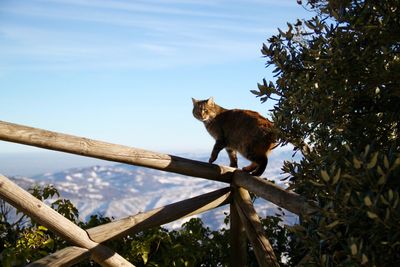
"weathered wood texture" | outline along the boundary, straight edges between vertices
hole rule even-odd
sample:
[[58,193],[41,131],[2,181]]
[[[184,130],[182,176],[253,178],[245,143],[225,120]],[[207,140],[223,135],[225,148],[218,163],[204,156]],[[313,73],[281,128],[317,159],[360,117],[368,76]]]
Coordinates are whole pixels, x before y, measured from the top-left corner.
[[[230,205],[230,243],[231,249],[230,254],[231,252],[230,261],[231,259],[230,266],[233,267],[243,267],[247,266],[247,239],[245,229],[243,224],[239,216],[238,212],[234,203],[232,202]],[[236,189],[232,188],[234,194]]]
[[269,241],[265,236],[264,230],[260,220],[254,208],[248,191],[242,188],[238,188],[233,196],[235,205],[246,230],[246,233],[251,243],[257,259],[258,264],[262,267],[279,267],[279,264],[277,260],[272,247]]
[[46,267],[44,266],[53,267],[58,267],[71,266],[80,262],[90,257],[90,251],[86,249],[78,247],[73,246],[69,247],[63,249],[56,252],[27,265],[26,267]]
[[90,139],[24,126],[0,121],[0,140],[8,141],[28,145],[90,157],[147,167],[192,176],[205,178],[230,183],[232,169],[220,166],[169,155],[144,150]]
[[147,229],[165,224],[182,218],[201,213],[226,204],[230,202],[230,188],[224,188],[212,192],[189,199],[178,202],[146,212],[142,213],[92,228],[87,230],[88,233],[91,239],[99,243],[128,234],[133,234],[141,231]]
[[314,209],[300,196],[294,193],[279,187],[272,183],[262,179],[254,177],[244,172],[228,167],[196,161],[174,156],[103,142],[34,128],[0,121],[0,140],[12,142],[75,154],[107,160],[152,168],[192,176],[230,183],[233,175],[235,173],[233,182],[238,185],[296,214],[301,214],[305,212],[310,212]]
[[121,256],[108,248],[91,240],[86,232],[51,208],[24,190],[4,176],[0,174],[0,197],[38,222],[65,239],[78,246],[89,250],[94,261],[95,261],[103,266],[133,266]]

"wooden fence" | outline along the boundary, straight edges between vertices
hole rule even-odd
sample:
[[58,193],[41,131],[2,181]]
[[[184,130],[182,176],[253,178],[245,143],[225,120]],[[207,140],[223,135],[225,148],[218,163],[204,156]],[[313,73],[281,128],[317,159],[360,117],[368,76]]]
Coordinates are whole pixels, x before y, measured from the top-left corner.
[[108,240],[118,238],[185,217],[207,211],[226,204],[230,205],[232,238],[231,243],[232,255],[231,266],[245,266],[247,241],[246,236],[252,245],[258,262],[260,266],[279,266],[271,246],[264,232],[260,221],[250,199],[249,191],[287,210],[299,215],[312,212],[312,205],[300,196],[290,191],[284,189],[264,179],[252,176],[242,171],[232,168],[144,150],[35,128],[0,121],[0,140],[13,142],[58,151],[161,170],[196,177],[218,181],[228,184],[226,188],[205,194],[142,213],[131,216],[89,229],[83,230],[67,219],[0,174],[0,197],[58,235],[71,242],[74,246],[65,248],[28,265],[32,266],[70,266],[90,257],[96,262],[103,266],[134,266],[116,252],[101,244]]

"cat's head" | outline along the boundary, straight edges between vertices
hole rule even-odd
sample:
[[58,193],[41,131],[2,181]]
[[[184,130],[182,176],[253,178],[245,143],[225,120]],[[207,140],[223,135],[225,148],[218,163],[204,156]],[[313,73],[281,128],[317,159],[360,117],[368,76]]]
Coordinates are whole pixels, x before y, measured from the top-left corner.
[[195,118],[203,122],[206,122],[214,118],[218,115],[216,105],[213,99],[213,97],[208,98],[210,99],[204,100],[197,100],[193,98],[192,97],[193,107],[193,114]]

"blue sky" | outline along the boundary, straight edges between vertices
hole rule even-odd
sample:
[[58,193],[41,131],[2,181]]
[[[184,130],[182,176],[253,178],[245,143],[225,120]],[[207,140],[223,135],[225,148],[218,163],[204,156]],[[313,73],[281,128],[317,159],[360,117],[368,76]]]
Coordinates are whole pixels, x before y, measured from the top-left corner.
[[[227,108],[253,109],[268,117],[272,105],[262,104],[251,92],[263,78],[272,79],[271,69],[265,69],[265,61],[260,52],[261,45],[279,28],[286,29],[286,22],[295,22],[297,18],[305,18],[313,16],[293,0],[154,0],[133,1],[71,0],[32,0],[28,1],[0,0],[0,120],[71,134],[166,153],[210,151],[214,142],[200,122],[193,119],[191,97],[202,99],[214,96],[216,102]],[[0,141],[0,153],[38,151],[29,147]]]

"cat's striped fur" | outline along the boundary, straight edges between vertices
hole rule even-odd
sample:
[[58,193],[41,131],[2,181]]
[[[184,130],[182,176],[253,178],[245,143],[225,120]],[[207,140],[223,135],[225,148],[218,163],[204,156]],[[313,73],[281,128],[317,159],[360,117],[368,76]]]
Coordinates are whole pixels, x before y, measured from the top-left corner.
[[256,112],[248,110],[234,109],[226,109],[216,104],[212,98],[205,100],[196,100],[192,98],[193,104],[193,114],[195,118],[203,122],[207,130],[216,141],[209,160],[210,164],[215,161],[220,151],[225,148],[229,156],[231,167],[237,167],[237,152],[252,162],[250,165],[243,168],[244,171],[251,172],[252,175],[259,176],[264,172],[268,162],[268,155],[271,150],[276,147],[276,133],[274,129],[273,123]]

